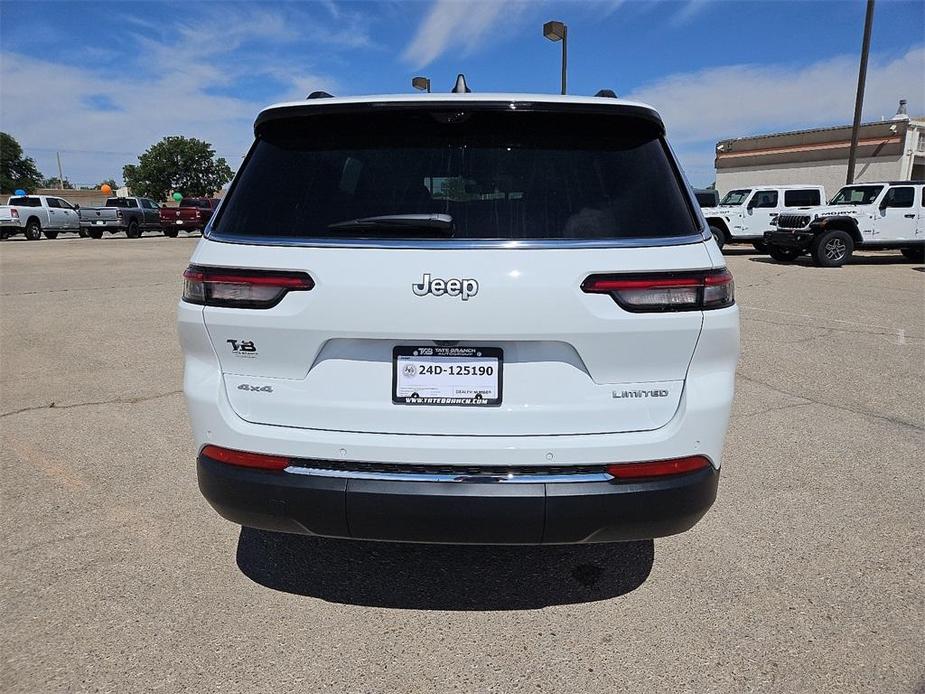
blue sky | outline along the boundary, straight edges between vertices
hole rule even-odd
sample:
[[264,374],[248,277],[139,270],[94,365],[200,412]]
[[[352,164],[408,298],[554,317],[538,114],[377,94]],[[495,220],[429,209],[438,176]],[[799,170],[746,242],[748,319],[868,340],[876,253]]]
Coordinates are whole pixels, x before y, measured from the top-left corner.
[[[235,167],[250,143],[253,118],[263,105],[324,89],[339,95],[411,91],[410,78],[418,73],[432,77],[434,91],[449,89],[457,72],[464,72],[476,91],[558,92],[560,48],[542,38],[542,21],[557,18],[569,25],[569,92],[589,95],[604,87],[654,105],[664,115],[672,141],[692,182],[701,185],[713,181],[713,146],[718,139],[779,130],[847,123],[851,120],[864,11],[864,2],[735,2],[731,0],[506,2],[336,2],[20,2],[0,1],[0,128],[16,137],[48,177],[56,172],[55,151],[61,151],[66,176],[75,183],[91,184],[110,177],[121,180],[121,167],[163,136],[178,134],[206,139]],[[910,113],[925,114],[925,2],[883,0],[877,3],[864,118],[872,120],[893,115],[899,97],[908,98]]]

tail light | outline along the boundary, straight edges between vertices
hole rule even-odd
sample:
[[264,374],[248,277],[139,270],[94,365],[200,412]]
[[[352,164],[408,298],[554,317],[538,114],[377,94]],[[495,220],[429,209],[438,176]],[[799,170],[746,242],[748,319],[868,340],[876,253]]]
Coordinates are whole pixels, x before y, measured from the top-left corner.
[[122,219],[124,218],[124,214],[122,210],[121,209],[117,209],[116,214],[117,218],[121,220]]
[[715,309],[734,305],[734,284],[732,275],[727,269],[678,273],[654,273],[626,275],[614,274],[595,274],[585,279],[581,286],[582,291],[589,293],[609,294],[625,310],[635,312],[658,312]]
[[314,282],[308,274],[301,272],[254,270],[209,267],[190,265],[183,274],[184,282],[183,301],[201,305],[239,308],[266,309],[277,305],[289,291],[308,291],[314,287]]
[[605,468],[608,473],[618,479],[636,479],[668,476],[687,473],[707,468],[711,463],[705,456],[689,456],[674,459],[634,463],[611,464]]
[[11,214],[11,218],[18,219],[19,219],[19,213],[17,209],[13,208],[10,210]]
[[288,457],[253,453],[229,449],[211,445],[206,445],[199,455],[230,465],[269,470],[282,470],[289,466],[290,459]]

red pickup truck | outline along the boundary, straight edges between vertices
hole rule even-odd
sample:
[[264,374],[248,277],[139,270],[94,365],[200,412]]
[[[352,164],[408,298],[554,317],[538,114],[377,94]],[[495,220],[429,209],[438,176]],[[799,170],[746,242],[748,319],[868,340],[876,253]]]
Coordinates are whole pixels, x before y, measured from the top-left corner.
[[202,231],[210,219],[220,200],[213,198],[183,198],[177,208],[162,207],[160,211],[160,221],[164,234],[169,237],[176,237],[181,229],[188,232],[197,231]]

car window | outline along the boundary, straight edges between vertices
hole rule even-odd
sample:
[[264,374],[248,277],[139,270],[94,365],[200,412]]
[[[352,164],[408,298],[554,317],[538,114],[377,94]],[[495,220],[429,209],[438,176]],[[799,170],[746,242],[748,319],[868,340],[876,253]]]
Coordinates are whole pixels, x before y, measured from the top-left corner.
[[52,208],[60,208],[61,206],[56,198],[46,198],[46,203],[47,207]]
[[883,189],[882,185],[859,185],[842,187],[829,203],[833,205],[849,205],[856,204],[865,205],[873,203]]
[[756,192],[754,197],[751,201],[750,205],[755,208],[777,208],[778,196],[777,191],[770,190],[772,191],[760,191]]
[[726,206],[738,206],[743,204],[751,192],[751,189],[738,189],[729,191],[723,198],[719,205]]
[[[595,239],[686,236],[697,232],[693,210],[657,125],[623,115],[474,110],[390,112],[306,116],[266,122],[214,224],[220,234],[258,236],[495,239]],[[331,226],[363,218],[390,215],[443,215],[452,221],[444,229]]]
[[150,200],[146,199],[141,199],[140,202],[142,208],[147,209],[153,209],[154,207],[153,203]]
[[14,206],[31,207],[40,207],[41,203],[40,199],[36,197],[13,197],[8,200],[8,205]]
[[74,210],[75,208],[72,204],[67,201],[63,199],[58,199],[59,203],[62,208],[67,209]]
[[819,190],[813,189],[806,189],[802,190],[788,190],[784,191],[784,207],[800,207],[817,206],[821,204],[821,194]]
[[718,195],[716,191],[696,191],[695,196],[698,202],[701,207],[715,207],[718,203]]
[[181,207],[193,207],[203,209],[210,209],[211,205],[209,199],[197,198],[183,198],[178,205]]
[[882,203],[884,207],[899,208],[911,208],[914,204],[914,188],[910,186],[905,186],[901,187],[891,187],[885,195]]

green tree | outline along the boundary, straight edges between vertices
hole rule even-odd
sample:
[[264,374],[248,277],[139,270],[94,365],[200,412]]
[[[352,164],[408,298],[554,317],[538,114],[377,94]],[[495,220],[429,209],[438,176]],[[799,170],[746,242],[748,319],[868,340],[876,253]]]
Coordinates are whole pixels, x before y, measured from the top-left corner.
[[177,191],[187,196],[208,196],[218,190],[232,178],[233,173],[224,158],[216,158],[213,148],[209,143],[193,138],[170,136],[153,145],[138,158],[138,163],[126,165],[123,169],[123,179],[134,195],[148,197],[163,202],[172,191]]
[[[52,177],[43,180],[41,187],[49,189],[60,189],[59,177]],[[74,185],[65,176],[63,186],[64,189],[74,189]]]
[[33,158],[23,157],[23,150],[15,138],[4,132],[0,132],[0,192],[11,193],[20,188],[33,192],[42,183],[42,174],[38,171]]

